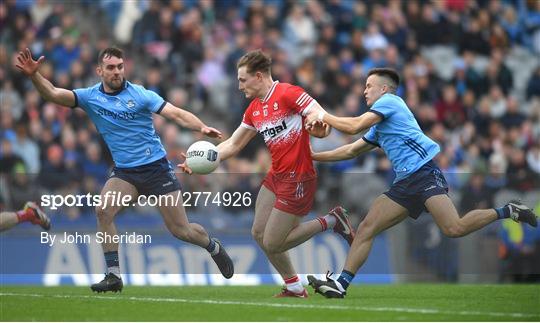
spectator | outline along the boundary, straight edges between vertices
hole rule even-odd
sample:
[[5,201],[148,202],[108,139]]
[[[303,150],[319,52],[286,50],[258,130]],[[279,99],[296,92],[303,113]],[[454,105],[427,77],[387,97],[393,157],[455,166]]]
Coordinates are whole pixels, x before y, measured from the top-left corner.
[[13,152],[21,157],[24,161],[26,167],[26,171],[31,174],[38,174],[40,170],[40,151],[38,145],[32,140],[28,137],[27,128],[25,124],[20,122],[16,126],[16,138],[13,144]]
[[530,78],[527,84],[526,95],[527,100],[529,100],[534,97],[540,97],[540,65],[539,67],[535,69]]

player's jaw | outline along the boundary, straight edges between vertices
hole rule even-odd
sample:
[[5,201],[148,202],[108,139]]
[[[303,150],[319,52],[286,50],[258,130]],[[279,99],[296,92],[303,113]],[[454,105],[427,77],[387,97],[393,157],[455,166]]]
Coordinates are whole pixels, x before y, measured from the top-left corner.
[[113,76],[108,80],[107,85],[109,88],[116,91],[121,89],[122,85],[124,80],[122,76]]

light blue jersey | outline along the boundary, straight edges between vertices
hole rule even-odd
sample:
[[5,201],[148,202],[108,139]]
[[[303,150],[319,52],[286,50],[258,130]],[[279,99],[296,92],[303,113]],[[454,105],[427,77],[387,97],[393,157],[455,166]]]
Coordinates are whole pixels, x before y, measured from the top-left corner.
[[420,128],[416,120],[404,101],[398,96],[388,93],[382,96],[374,103],[369,111],[377,114],[381,116],[383,120],[370,128],[368,132],[364,135],[363,139],[372,144],[381,147],[388,157],[396,174],[395,183],[409,176],[435,157],[440,150],[440,146],[424,134]]
[[129,168],[147,164],[162,158],[166,155],[165,150],[153,126],[152,113],[160,113],[166,103],[159,95],[138,85],[125,81],[122,89],[114,93],[105,93],[101,82],[91,87],[73,90],[75,94],[75,105],[84,109],[96,126],[106,143],[111,153],[116,166],[122,168]]

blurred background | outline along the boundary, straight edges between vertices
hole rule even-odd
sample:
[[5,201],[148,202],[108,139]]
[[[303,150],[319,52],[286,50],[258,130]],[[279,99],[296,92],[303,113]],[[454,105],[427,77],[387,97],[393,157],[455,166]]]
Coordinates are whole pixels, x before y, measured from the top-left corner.
[[[540,1],[526,0],[349,1],[345,0],[310,1],[186,0],[157,1],[82,0],[78,1],[8,0],[0,2],[0,132],[1,210],[19,210],[27,200],[39,201],[42,194],[98,194],[112,167],[111,155],[85,112],[44,102],[28,80],[14,68],[15,54],[28,46],[35,57],[46,56],[40,72],[57,86],[69,89],[94,85],[100,81],[94,71],[99,50],[115,44],[125,50],[126,79],[154,91],[173,104],[192,111],[207,124],[225,132],[227,138],[239,124],[248,103],[238,89],[235,62],[247,51],[260,48],[273,56],[273,79],[302,86],[326,109],[339,116],[356,116],[368,110],[362,95],[367,72],[374,67],[391,67],[398,70],[402,79],[398,92],[406,101],[424,132],[442,147],[436,159],[450,184],[450,194],[461,214],[473,209],[500,206],[512,198],[520,198],[540,214]],[[428,214],[416,221],[408,220],[379,237],[367,274],[385,274],[379,282],[415,280],[473,282],[538,281],[540,276],[540,231],[507,220],[495,222],[485,229],[461,239],[444,238]],[[383,152],[378,150],[349,161],[316,165],[320,176],[315,208],[310,217],[323,214],[338,203],[350,210],[357,225],[366,214],[372,200],[387,189],[395,176]],[[257,138],[237,157],[221,165],[218,173],[203,177],[178,175],[185,191],[236,191],[256,193],[271,161],[261,138]],[[243,208],[187,208],[191,220],[204,224],[210,232],[228,237],[261,253],[249,237],[254,206]],[[179,153],[201,137],[154,115],[154,124],[173,164],[179,162]],[[54,231],[74,230],[96,232],[93,208],[68,207],[50,212]],[[117,217],[123,227],[168,237],[159,215],[154,208],[130,208]],[[30,252],[38,230],[27,225],[2,234],[3,242],[19,246],[19,252]],[[329,138],[311,140],[314,151],[331,149],[358,139],[333,131]],[[347,247],[339,241],[340,255],[332,265],[339,271]],[[326,271],[317,259],[304,270]],[[39,264],[46,264],[51,251],[44,250]],[[314,242],[324,242],[326,235]],[[178,243],[171,239],[164,244]]]

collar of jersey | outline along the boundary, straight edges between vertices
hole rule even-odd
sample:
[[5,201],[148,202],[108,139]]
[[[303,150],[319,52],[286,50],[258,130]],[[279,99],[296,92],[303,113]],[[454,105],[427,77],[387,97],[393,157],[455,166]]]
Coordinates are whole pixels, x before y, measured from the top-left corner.
[[266,102],[270,98],[273,93],[276,86],[279,82],[277,79],[276,81],[274,81],[271,87],[266,95],[263,100],[261,100],[262,103]]
[[115,96],[119,94],[125,89],[127,88],[128,84],[126,80],[124,79],[122,86],[123,87],[119,90],[114,92],[108,93],[104,91],[103,83],[101,83],[99,87],[99,91],[103,93],[108,95]]

